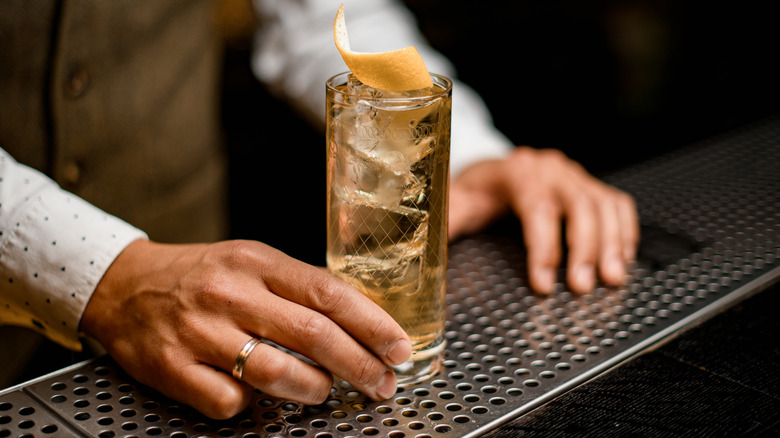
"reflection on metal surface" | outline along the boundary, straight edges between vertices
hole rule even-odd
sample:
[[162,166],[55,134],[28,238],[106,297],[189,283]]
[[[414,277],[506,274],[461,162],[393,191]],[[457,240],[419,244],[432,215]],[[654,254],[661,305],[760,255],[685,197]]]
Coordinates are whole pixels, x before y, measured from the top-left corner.
[[551,297],[534,296],[526,286],[524,253],[517,237],[484,234],[453,243],[450,252],[447,341],[444,371],[431,382],[400,391],[390,400],[375,403],[344,383],[335,385],[327,402],[318,406],[304,406],[257,392],[249,409],[230,421],[214,421],[133,381],[107,357],[81,364],[0,393],[0,436],[67,436],[72,431],[99,437],[159,436],[178,437],[210,436],[219,437],[292,436],[319,437],[361,436],[428,437],[478,436],[628,359],[674,333],[777,280],[780,275],[780,202],[780,119],[771,119],[751,128],[720,137],[613,175],[608,181],[635,195],[645,231],[645,244],[623,288],[596,288],[592,293],[580,296],[568,292],[562,283]]

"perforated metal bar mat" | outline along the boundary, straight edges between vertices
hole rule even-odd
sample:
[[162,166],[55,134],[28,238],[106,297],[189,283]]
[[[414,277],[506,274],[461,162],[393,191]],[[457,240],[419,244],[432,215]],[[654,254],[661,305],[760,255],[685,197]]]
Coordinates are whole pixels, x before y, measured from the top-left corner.
[[625,287],[599,288],[582,297],[568,292],[562,283],[551,297],[536,296],[526,287],[524,253],[517,232],[480,235],[453,243],[450,253],[446,369],[431,382],[398,392],[390,401],[373,402],[348,386],[336,385],[326,404],[306,407],[257,392],[249,409],[230,421],[214,421],[131,380],[110,358],[105,357],[70,367],[0,393],[0,436],[187,437],[252,437],[261,436],[326,437],[359,436],[422,437],[478,436],[605,371],[670,336],[777,280],[779,268],[780,118],[771,118],[745,129],[714,138],[612,175],[608,180],[636,196],[644,230],[644,243]]

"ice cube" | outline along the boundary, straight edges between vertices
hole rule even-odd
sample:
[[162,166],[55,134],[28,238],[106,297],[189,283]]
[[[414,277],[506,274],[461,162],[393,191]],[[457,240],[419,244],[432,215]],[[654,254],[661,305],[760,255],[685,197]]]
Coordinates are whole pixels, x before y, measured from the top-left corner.
[[355,147],[345,146],[347,153],[343,172],[345,176],[344,183],[363,198],[369,198],[380,204],[388,206],[403,205],[424,210],[428,209],[426,201],[426,190],[429,186],[435,157],[434,151],[429,148],[422,152],[422,157],[416,160],[420,151],[407,151],[411,157],[407,156],[402,151],[386,147],[388,142],[378,142],[373,143],[363,142],[357,142]]
[[[344,145],[344,158],[337,170],[338,185],[344,186],[350,197],[366,199],[378,203],[391,206],[400,204],[402,188],[408,171],[400,172],[394,170],[390,163],[379,157],[374,153]],[[402,159],[399,154],[398,160]]]
[[380,163],[372,159],[366,154],[359,150],[353,150],[348,159],[348,165],[346,170],[347,174],[347,179],[354,191],[366,193],[371,193],[375,191],[379,180],[383,172]]
[[433,89],[430,87],[412,90],[396,91],[377,89],[364,84],[356,77],[352,74],[349,74],[346,86],[347,92],[359,97],[377,99],[392,99],[396,98],[401,99],[429,96],[433,94]]
[[404,207],[386,208],[379,205],[356,202],[342,207],[340,223],[342,228],[339,233],[348,259],[349,275],[360,278],[364,284],[385,288],[396,288],[416,290],[416,286],[419,281],[422,259],[428,227],[428,213]]
[[384,90],[380,90],[366,85],[361,82],[357,77],[349,73],[347,82],[346,87],[347,92],[356,96],[370,98],[379,98],[383,96]]
[[340,235],[345,237],[344,245],[348,253],[367,255],[383,258],[397,258],[399,254],[408,252],[409,248],[422,249],[421,230],[427,223],[428,213],[403,206],[388,208],[372,202],[368,202],[364,199],[355,199],[353,203],[342,206],[340,222],[343,228]]
[[355,122],[359,125],[363,125],[368,124],[373,122],[377,114],[377,109],[369,101],[361,100],[354,105],[353,110]]
[[403,185],[400,204],[409,207],[425,211],[429,210],[428,197],[430,189],[430,185],[434,164],[435,155],[430,148],[424,156],[410,167],[405,184]]

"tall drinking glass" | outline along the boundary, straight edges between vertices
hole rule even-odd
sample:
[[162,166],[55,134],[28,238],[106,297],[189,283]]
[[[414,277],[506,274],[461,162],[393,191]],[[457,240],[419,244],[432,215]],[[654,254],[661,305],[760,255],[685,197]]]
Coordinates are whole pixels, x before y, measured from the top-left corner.
[[327,211],[328,223],[327,266],[331,273],[352,284],[388,312],[411,337],[413,350],[411,361],[394,368],[400,385],[419,383],[436,374],[441,367],[445,343],[444,339],[447,247],[447,227],[451,97],[452,81],[432,73],[433,87],[409,92],[390,92],[365,86],[349,73],[342,73],[327,80]]

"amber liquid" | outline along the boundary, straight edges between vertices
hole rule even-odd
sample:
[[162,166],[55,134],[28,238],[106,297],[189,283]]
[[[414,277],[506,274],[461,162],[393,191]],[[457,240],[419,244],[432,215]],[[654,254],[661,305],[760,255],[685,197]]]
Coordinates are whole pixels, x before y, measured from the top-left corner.
[[411,337],[415,353],[424,358],[427,349],[441,349],[445,319],[447,240],[447,186],[448,182],[451,102],[448,94],[411,103],[348,99],[329,91],[327,104],[328,114],[328,232],[327,263],[330,272],[353,285],[388,312]]

